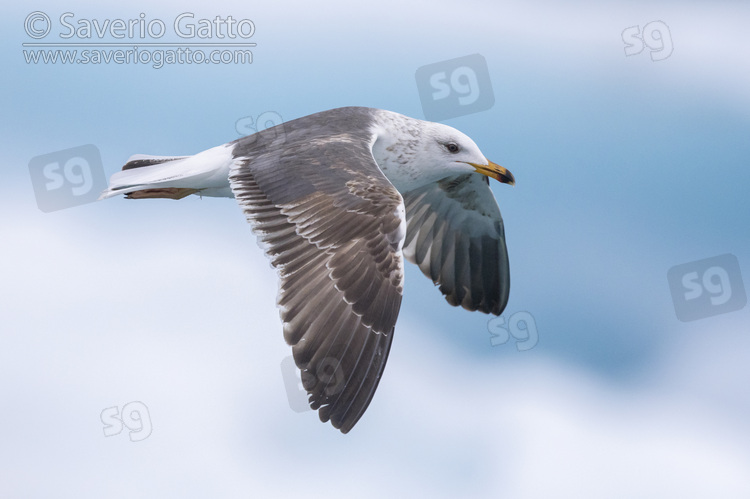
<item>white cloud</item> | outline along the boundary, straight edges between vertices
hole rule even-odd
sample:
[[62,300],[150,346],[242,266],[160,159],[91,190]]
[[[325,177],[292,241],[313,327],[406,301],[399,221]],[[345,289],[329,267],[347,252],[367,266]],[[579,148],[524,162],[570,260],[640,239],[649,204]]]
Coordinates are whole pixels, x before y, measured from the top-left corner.
[[[26,493],[46,497],[60,490],[92,495],[135,494],[235,497],[251,493],[268,496],[391,495],[553,497],[699,497],[704,496],[739,497],[748,493],[745,472],[750,464],[746,421],[738,416],[740,407],[711,408],[715,382],[732,381],[739,390],[746,368],[740,355],[719,359],[701,354],[704,345],[698,344],[665,358],[665,369],[646,373],[643,386],[620,386],[532,351],[494,359],[448,349],[405,310],[398,327],[389,365],[369,412],[349,435],[343,436],[310,412],[294,413],[288,407],[278,364],[287,354],[274,305],[275,277],[240,219],[210,227],[198,212],[233,210],[232,202],[184,203],[181,216],[170,218],[170,205],[139,229],[140,207],[117,201],[96,206],[112,215],[110,222],[94,227],[81,225],[82,211],[22,219],[5,230],[15,244],[4,259],[6,322],[14,327],[3,335],[1,391],[8,409],[0,417],[1,426],[11,429],[0,454],[0,465],[9,472],[1,488],[6,497]],[[129,442],[127,433],[105,438],[99,412],[137,399],[148,405],[154,433],[142,442]],[[691,372],[731,372],[729,379],[710,378],[695,392],[688,389],[697,378]]]

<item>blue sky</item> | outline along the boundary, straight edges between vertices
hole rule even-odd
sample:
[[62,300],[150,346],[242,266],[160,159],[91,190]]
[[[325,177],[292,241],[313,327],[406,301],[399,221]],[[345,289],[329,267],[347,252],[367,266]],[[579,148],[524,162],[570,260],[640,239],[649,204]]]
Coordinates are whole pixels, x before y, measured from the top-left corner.
[[[750,307],[690,322],[677,320],[667,280],[670,267],[727,253],[735,255],[749,287],[750,69],[744,61],[750,42],[745,23],[749,8],[740,2],[575,3],[469,2],[464,4],[383,2],[357,7],[341,2],[325,8],[305,2],[289,7],[218,1],[207,7],[175,2],[104,7],[85,2],[10,7],[2,20],[3,110],[0,124],[6,156],[0,228],[5,236],[1,316],[0,391],[7,408],[0,417],[5,433],[0,466],[9,473],[0,482],[2,497],[47,497],[65,489],[79,496],[229,497],[311,495],[474,497],[747,497],[750,450],[748,375]],[[406,292],[387,369],[369,410],[350,435],[342,436],[311,412],[295,413],[289,407],[279,365],[288,354],[275,307],[276,279],[234,201],[218,199],[138,202],[114,199],[47,213],[38,210],[27,166],[32,157],[86,144],[98,147],[108,177],[133,154],[192,154],[237,138],[236,121],[272,110],[287,120],[334,107],[359,104],[424,117],[414,77],[418,67],[474,53],[486,58],[495,99],[492,109],[445,121],[473,138],[487,157],[513,171],[517,186],[493,185],[505,222],[513,280],[506,317],[523,310],[533,315],[540,340],[534,348],[519,352],[512,342],[491,347],[487,316],[452,308],[414,266],[407,269]],[[256,26],[252,65],[32,65],[23,61],[24,20],[32,10],[92,19],[149,17],[170,20],[182,13],[252,19]],[[138,400],[147,405],[153,433],[142,442],[131,442],[125,433],[105,438],[100,412]],[[652,62],[647,51],[626,58],[621,32],[659,19],[668,25],[675,51],[665,60]]]

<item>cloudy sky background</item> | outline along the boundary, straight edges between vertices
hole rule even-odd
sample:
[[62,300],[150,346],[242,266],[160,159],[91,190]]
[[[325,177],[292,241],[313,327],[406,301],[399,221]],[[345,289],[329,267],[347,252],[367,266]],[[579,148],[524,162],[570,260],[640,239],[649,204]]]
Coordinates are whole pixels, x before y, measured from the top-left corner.
[[[750,308],[686,323],[677,320],[667,282],[669,267],[726,253],[734,253],[750,286],[750,196],[750,123],[749,6],[742,2],[577,3],[405,2],[285,6],[214,1],[209,8],[176,1],[152,5],[135,1],[123,7],[104,7],[91,2],[9,7],[1,22],[3,86],[0,128],[5,154],[0,219],[4,256],[0,261],[0,394],[3,398],[0,496],[158,497],[389,496],[454,497],[747,497],[750,493],[750,390]],[[27,165],[34,156],[91,143],[99,149],[108,177],[133,153],[191,154],[237,138],[236,121],[272,110],[288,120],[333,107],[363,105],[424,117],[413,74],[421,66],[477,52],[486,58],[496,100],[493,109],[445,121],[471,136],[489,158],[514,172],[517,186],[492,185],[504,216],[512,271],[512,291],[505,317],[524,310],[533,316],[539,339],[535,348],[519,352],[514,341],[492,347],[487,316],[450,307],[414,266],[407,270],[406,293],[388,366],[369,410],[350,434],[342,435],[311,412],[291,411],[279,366],[288,354],[275,305],[276,279],[237,206],[229,199],[131,201],[115,199],[48,213],[38,210]],[[27,65],[22,57],[23,22],[31,10],[43,10],[55,19],[68,10],[79,18],[162,18],[169,24],[180,13],[253,19],[256,29],[253,65],[237,65]],[[675,52],[655,63],[647,53],[625,57],[622,30],[657,20],[668,24]],[[147,405],[153,432],[144,441],[130,442],[127,431],[105,438],[100,412],[137,400]]]

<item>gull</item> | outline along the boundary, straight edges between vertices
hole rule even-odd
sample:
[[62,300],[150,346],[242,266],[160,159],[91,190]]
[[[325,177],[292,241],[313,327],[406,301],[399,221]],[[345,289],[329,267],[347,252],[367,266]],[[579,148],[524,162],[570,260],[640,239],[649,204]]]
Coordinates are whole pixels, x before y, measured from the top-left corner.
[[450,305],[500,316],[507,303],[510,285],[509,268],[502,216],[489,185],[489,178],[514,186],[516,180],[507,169],[488,160],[470,137],[447,125],[419,120],[386,110],[358,107],[346,107],[320,112],[272,127],[192,156],[132,156],[120,172],[115,173],[100,199],[123,194],[132,199],[157,198],[180,199],[192,194],[236,199],[281,281],[277,298],[285,340],[290,346],[312,409],[341,432],[348,433],[364,414],[383,374],[400,308],[404,286],[404,258],[418,265],[421,271],[436,284]]

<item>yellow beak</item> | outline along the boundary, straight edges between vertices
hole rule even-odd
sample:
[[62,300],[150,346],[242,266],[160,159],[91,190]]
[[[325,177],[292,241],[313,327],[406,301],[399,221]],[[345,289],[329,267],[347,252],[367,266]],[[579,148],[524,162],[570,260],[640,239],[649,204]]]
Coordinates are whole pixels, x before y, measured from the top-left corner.
[[475,168],[476,172],[480,173],[487,176],[495,179],[502,183],[505,183],[511,185],[515,185],[515,179],[512,173],[507,169],[488,160],[488,164],[484,165],[473,163],[467,163]]

